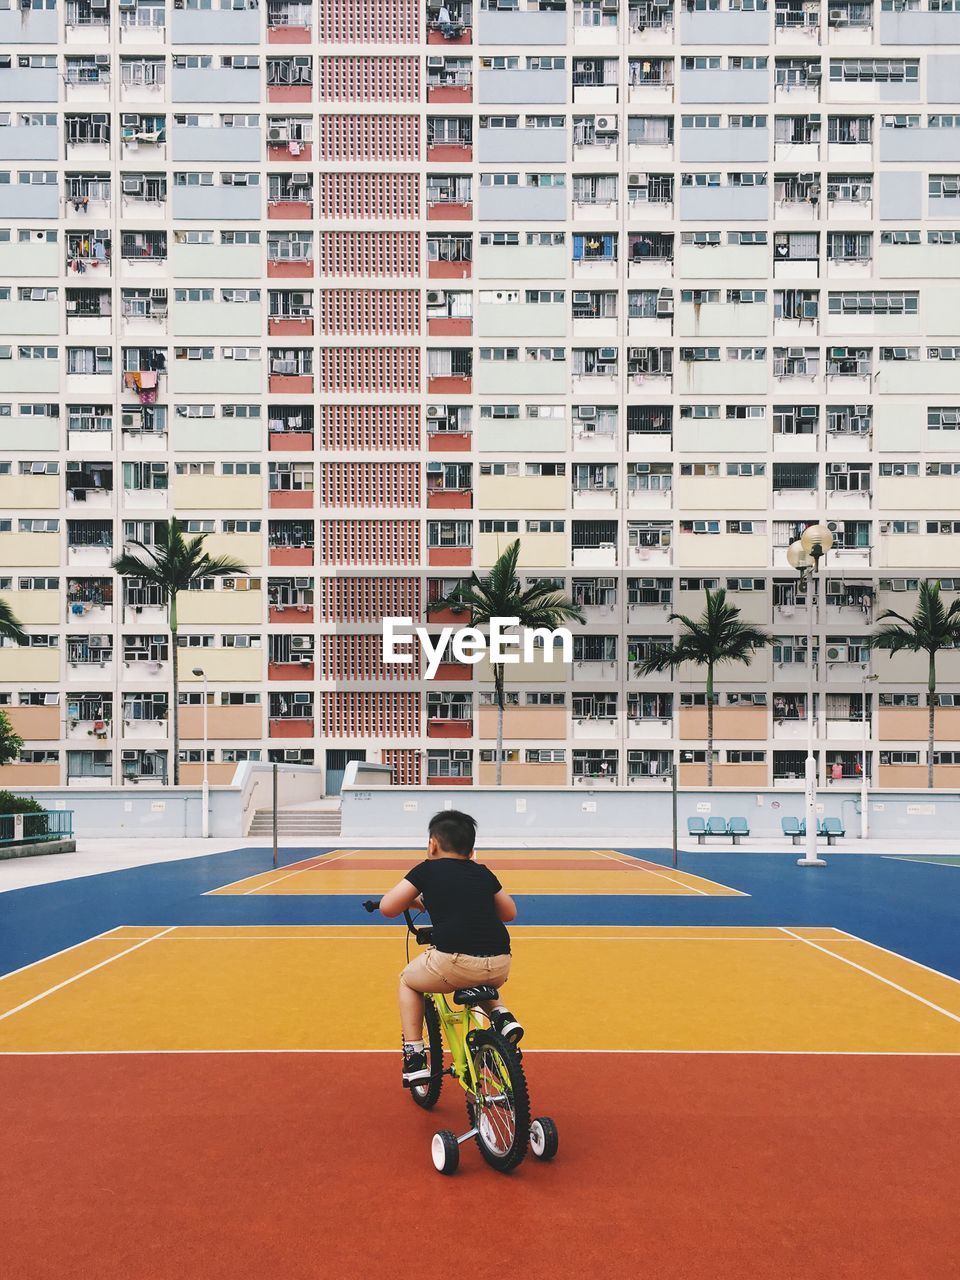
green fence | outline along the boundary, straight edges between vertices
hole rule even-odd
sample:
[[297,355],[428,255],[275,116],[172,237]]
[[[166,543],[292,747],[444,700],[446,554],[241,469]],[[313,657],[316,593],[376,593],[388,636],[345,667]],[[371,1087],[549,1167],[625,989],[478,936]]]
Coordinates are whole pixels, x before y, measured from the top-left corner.
[[71,838],[73,834],[73,810],[57,810],[38,813],[10,814],[0,814],[0,847],[28,843],[54,841]]

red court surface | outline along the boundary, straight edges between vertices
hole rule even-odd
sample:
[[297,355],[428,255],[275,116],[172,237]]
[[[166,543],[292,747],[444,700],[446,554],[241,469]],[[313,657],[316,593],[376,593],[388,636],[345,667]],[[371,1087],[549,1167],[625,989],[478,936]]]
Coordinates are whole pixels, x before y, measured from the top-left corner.
[[0,1275],[15,1280],[349,1280],[461,1273],[473,1280],[638,1276],[650,1280],[943,1280],[956,1275],[957,1189],[960,1184],[960,1067],[953,1056],[674,1054],[526,1054],[535,1113],[554,1114],[561,1131],[560,1157],[550,1166],[529,1159],[508,1179],[491,1172],[468,1143],[457,1178],[441,1179],[429,1162],[429,1137],[436,1127],[463,1128],[463,1094],[448,1084],[436,1112],[420,1113],[399,1088],[396,1054],[395,1053],[13,1055],[0,1058]]

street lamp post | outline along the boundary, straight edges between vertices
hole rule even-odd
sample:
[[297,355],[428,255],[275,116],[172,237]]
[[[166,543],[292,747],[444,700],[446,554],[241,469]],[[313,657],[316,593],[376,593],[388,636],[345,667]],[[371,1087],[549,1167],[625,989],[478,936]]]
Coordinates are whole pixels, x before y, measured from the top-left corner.
[[867,840],[869,832],[868,801],[868,743],[867,684],[876,681],[879,677],[876,673],[862,677],[862,701],[861,705],[862,735],[860,832],[861,839]]
[[203,838],[209,838],[209,790],[207,750],[208,727],[207,677],[204,669],[199,667],[192,670],[194,676],[202,679],[202,799],[201,832]]
[[797,862],[797,866],[825,866],[827,862],[818,856],[817,843],[817,821],[816,800],[817,774],[814,741],[814,583],[820,561],[833,544],[833,534],[827,525],[817,523],[806,528],[799,539],[789,546],[787,552],[788,563],[799,572],[802,587],[809,583],[808,616],[808,699],[807,715],[808,741],[805,765],[805,854]]

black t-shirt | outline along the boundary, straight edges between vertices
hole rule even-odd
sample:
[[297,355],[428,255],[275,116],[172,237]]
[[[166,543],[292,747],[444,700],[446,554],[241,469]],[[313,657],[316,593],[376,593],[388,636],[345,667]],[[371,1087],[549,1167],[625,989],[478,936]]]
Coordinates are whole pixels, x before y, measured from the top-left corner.
[[503,886],[488,867],[471,859],[457,858],[425,859],[404,877],[419,889],[433,925],[433,944],[439,951],[484,956],[510,953],[509,933],[497,914],[493,899]]

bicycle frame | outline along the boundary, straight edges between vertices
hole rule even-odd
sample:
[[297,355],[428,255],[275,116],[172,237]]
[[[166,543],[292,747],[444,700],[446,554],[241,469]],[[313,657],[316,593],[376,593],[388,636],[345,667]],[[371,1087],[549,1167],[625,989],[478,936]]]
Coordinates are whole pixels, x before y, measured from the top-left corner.
[[472,1028],[471,1024],[477,1027],[483,1026],[479,1017],[471,1007],[451,1008],[444,993],[425,993],[425,1000],[430,1000],[437,1012],[444,1038],[452,1056],[452,1072],[466,1093],[476,1094],[478,1083],[472,1058],[467,1049],[467,1038]]

